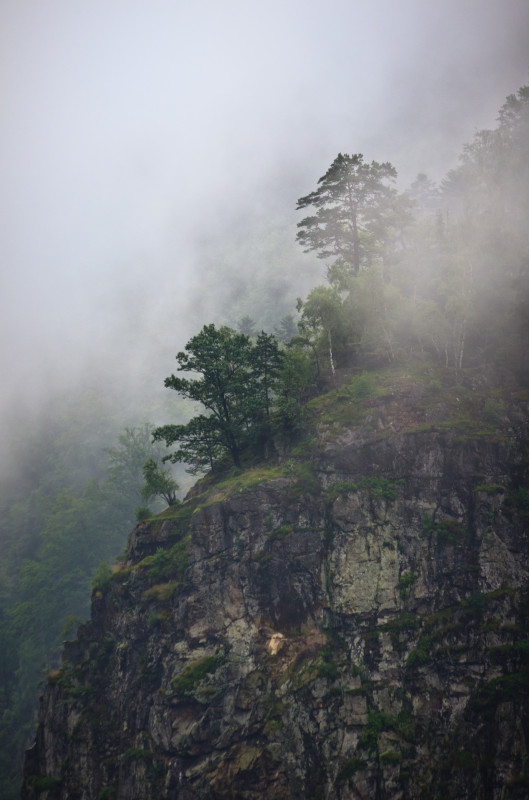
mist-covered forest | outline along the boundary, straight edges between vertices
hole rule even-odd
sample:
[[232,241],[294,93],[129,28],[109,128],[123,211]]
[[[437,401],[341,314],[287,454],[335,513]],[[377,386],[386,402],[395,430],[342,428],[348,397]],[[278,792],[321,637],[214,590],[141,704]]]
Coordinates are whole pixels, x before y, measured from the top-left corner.
[[[180,498],[203,471],[275,457],[274,439],[303,436],[304,404],[322,388],[337,384],[343,371],[365,374],[379,368],[425,363],[457,373],[470,367],[508,369],[525,385],[529,378],[529,231],[529,87],[525,86],[506,98],[494,129],[479,131],[464,148],[458,163],[438,184],[421,172],[405,191],[396,190],[397,165],[375,160],[379,154],[339,153],[297,200],[297,224],[277,218],[262,227],[260,245],[268,257],[265,273],[250,281],[244,267],[248,254],[234,231],[232,259],[241,281],[224,293],[214,319],[199,319],[192,340],[170,342],[179,365],[160,359],[157,391],[139,381],[133,398],[113,383],[81,382],[16,429],[17,467],[2,481],[0,528],[0,795],[7,800],[17,797],[23,749],[32,733],[39,681],[57,663],[62,639],[74,636],[77,624],[89,614],[90,591],[118,557],[136,520],[163,507],[163,498],[146,492],[145,462],[151,459],[178,482]],[[226,392],[232,403],[229,424],[217,414],[215,401],[180,374],[207,375],[208,348],[215,346],[217,362],[235,365]],[[214,288],[215,272],[212,268],[209,283]],[[173,466],[161,459],[172,454]]]

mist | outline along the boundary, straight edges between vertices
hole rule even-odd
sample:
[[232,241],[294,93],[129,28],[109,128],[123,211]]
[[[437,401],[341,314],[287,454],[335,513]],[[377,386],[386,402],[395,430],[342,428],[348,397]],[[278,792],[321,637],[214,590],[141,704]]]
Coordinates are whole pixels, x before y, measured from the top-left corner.
[[448,0],[437,7],[419,0],[356,2],[215,2],[100,2],[5,0],[0,10],[1,114],[1,366],[3,378],[0,427],[4,452],[16,449],[15,428],[63,393],[87,382],[94,386],[114,385],[142,400],[144,386],[163,393],[163,378],[173,370],[174,355],[206,321],[234,322],[244,310],[244,295],[265,278],[269,260],[281,257],[286,265],[281,295],[285,308],[321,277],[321,262],[302,254],[295,242],[295,199],[312,190],[338,152],[362,152],[367,160],[391,161],[398,171],[401,190],[421,171],[437,182],[456,164],[463,145],[481,128],[492,127],[505,97],[527,81],[529,10],[526,0]]

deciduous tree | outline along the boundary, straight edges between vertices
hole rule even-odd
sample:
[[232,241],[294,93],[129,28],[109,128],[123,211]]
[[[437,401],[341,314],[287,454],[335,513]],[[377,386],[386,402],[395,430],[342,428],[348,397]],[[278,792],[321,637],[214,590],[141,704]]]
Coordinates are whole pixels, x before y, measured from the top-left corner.
[[182,461],[189,463],[195,472],[212,465],[224,454],[229,455],[236,466],[240,466],[242,453],[247,445],[257,437],[263,441],[268,437],[269,420],[280,355],[275,337],[261,332],[254,345],[247,335],[238,333],[227,327],[216,328],[210,324],[188,342],[184,352],[178,353],[179,371],[196,373],[202,377],[189,379],[172,375],[165,380],[165,385],[187,398],[201,403],[207,412],[194,417],[185,425],[165,425],[153,431],[155,440],[164,440],[168,447],[176,443],[180,447],[169,457],[173,462]]

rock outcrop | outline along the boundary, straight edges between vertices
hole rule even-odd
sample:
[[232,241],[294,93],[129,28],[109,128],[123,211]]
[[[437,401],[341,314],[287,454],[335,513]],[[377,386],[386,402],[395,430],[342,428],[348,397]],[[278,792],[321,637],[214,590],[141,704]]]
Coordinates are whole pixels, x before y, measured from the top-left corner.
[[438,375],[411,376],[384,376],[375,388],[352,382],[313,402],[314,433],[274,466],[257,467],[218,481],[202,480],[183,503],[132,531],[126,557],[106,584],[93,592],[92,618],[65,647],[61,669],[50,674],[42,700],[36,743],[26,756],[24,800],[189,800],[196,798],[378,798],[467,798],[489,800],[526,797],[529,793],[529,567],[528,398],[503,376],[497,384],[482,375],[460,376],[458,386],[444,386]]

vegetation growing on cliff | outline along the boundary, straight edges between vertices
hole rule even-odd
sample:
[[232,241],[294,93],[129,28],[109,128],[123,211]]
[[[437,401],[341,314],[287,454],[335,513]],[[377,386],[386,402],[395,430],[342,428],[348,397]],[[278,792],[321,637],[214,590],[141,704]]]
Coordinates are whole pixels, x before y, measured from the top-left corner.
[[[522,384],[529,378],[529,247],[525,223],[529,209],[528,143],[529,87],[522,87],[501,109],[497,130],[479,132],[462,154],[460,165],[436,188],[424,175],[405,197],[390,187],[396,174],[391,164],[365,163],[362,155],[339,155],[318,183],[319,188],[297,201],[300,211],[313,207],[315,214],[300,221],[299,242],[326,261],[328,285],[315,287],[298,305],[299,325],[295,331],[285,318],[275,321],[282,335],[258,334],[252,319],[242,320],[244,332],[208,323],[177,355],[179,369],[192,377],[169,376],[165,386],[204,407],[187,421],[157,427],[155,438],[177,448],[170,458],[185,462],[197,474],[215,467],[217,484],[201,501],[205,504],[271,477],[295,476],[294,498],[320,490],[307,457],[317,418],[321,437],[365,418],[374,399],[398,393],[388,370],[395,368],[404,385],[418,363],[430,371],[426,391],[413,401],[425,405],[421,430],[444,430],[463,439],[503,437],[504,402],[501,396],[487,397],[465,385],[465,369],[487,366],[511,371]],[[4,502],[5,560],[2,573],[0,727],[4,774],[10,774],[0,792],[12,798],[16,779],[10,771],[31,722],[36,683],[44,667],[54,664],[66,611],[71,635],[80,616],[87,614],[90,578],[102,560],[115,558],[133,522],[144,479],[171,504],[176,498],[173,479],[159,472],[160,450],[151,450],[150,428],[127,428],[107,454],[108,472],[94,453],[97,468],[74,475],[72,450],[88,446],[63,431],[57,447],[44,440],[33,464],[39,484]],[[148,599],[162,603],[170,601],[188,564],[185,536],[170,548],[147,556],[142,565],[152,583]],[[405,615],[387,633],[403,645],[413,644],[406,657],[410,675],[437,653],[447,631]],[[367,474],[357,480],[328,487],[328,502],[360,490],[373,499],[393,503],[399,495],[399,482]],[[477,477],[471,491],[502,502],[502,513],[527,514],[527,487],[485,483]],[[425,514],[421,533],[448,548],[462,542],[457,520]],[[404,603],[415,590],[416,575],[408,570],[397,581],[394,589]],[[339,774],[342,784],[363,767],[364,758],[345,761]],[[479,697],[486,706],[496,690],[509,694],[512,686],[505,679]],[[320,677],[332,678],[335,662],[321,656]],[[388,435],[382,414],[372,421],[374,437]],[[110,573],[104,567],[93,584],[96,591],[107,587]],[[397,762],[396,750],[381,751],[379,760],[388,767]],[[169,512],[186,526],[191,506]],[[523,639],[512,656],[524,660]],[[145,477],[140,471],[149,457],[153,466]],[[382,733],[372,716],[373,741]],[[422,205],[412,207],[414,194]],[[402,425],[406,424],[403,398]]]

